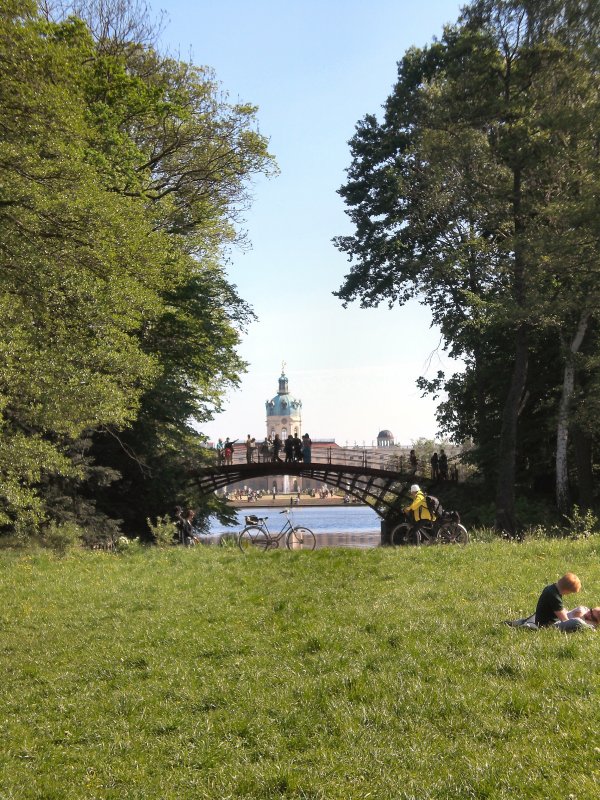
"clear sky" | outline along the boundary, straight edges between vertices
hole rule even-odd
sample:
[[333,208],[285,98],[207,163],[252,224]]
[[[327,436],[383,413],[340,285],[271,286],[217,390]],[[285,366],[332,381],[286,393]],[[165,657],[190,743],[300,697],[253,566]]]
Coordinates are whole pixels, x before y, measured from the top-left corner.
[[244,223],[252,249],[233,252],[228,275],[259,318],[246,334],[240,353],[250,365],[239,389],[228,395],[223,413],[201,428],[210,437],[265,437],[265,401],[276,394],[283,360],[291,394],[303,401],[303,428],[313,439],[333,437],[339,444],[372,443],[382,428],[388,428],[402,445],[436,433],[435,402],[421,396],[414,383],[420,375],[434,376],[439,368],[451,372],[458,368],[440,348],[440,332],[431,328],[427,309],[415,303],[403,308],[361,309],[357,303],[345,310],[332,292],[337,291],[351,265],[332,243],[332,237],[353,232],[337,189],[344,183],[350,160],[348,143],[359,120],[370,112],[378,116],[396,81],[397,63],[409,47],[426,45],[441,34],[444,24],[456,22],[462,3],[455,0],[302,0],[150,0],[156,10],[166,11],[166,27],[161,39],[163,47],[185,59],[211,67],[232,102],[243,101],[257,105],[260,131],[267,137],[282,174],[275,178],[254,181],[254,201]]

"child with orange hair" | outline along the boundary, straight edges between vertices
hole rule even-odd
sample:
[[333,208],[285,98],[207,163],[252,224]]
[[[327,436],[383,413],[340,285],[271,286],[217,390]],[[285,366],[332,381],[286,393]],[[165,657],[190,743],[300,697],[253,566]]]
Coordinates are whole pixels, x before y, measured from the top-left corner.
[[563,599],[565,595],[578,593],[581,589],[581,581],[574,573],[568,572],[555,583],[545,587],[540,596],[537,605],[535,615],[535,623],[540,627],[555,626],[562,630],[569,630],[576,627],[580,624],[578,609],[573,612],[569,612],[565,609]]

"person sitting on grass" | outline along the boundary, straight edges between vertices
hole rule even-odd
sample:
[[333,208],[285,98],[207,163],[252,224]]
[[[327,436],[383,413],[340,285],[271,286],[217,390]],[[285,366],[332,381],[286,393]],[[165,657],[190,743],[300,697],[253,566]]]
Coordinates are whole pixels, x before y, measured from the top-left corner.
[[568,572],[559,579],[556,583],[546,586],[539,597],[535,613],[535,622],[538,627],[555,627],[562,631],[568,632],[588,627],[587,622],[581,619],[585,612],[582,606],[569,612],[565,609],[563,599],[565,595],[578,593],[581,588],[581,581],[575,574]]

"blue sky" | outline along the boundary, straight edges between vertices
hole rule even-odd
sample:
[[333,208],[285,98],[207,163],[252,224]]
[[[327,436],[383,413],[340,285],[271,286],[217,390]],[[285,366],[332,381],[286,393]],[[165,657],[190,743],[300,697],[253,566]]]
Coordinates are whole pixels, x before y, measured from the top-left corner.
[[434,400],[421,397],[414,384],[418,376],[458,368],[440,348],[439,332],[431,328],[428,311],[417,303],[401,308],[360,309],[356,304],[345,310],[334,296],[350,267],[346,259],[332,244],[332,237],[353,232],[337,190],[343,184],[350,157],[348,144],[357,122],[369,112],[381,117],[381,108],[394,86],[398,62],[410,46],[423,46],[441,34],[444,24],[455,22],[463,3],[446,0],[373,0],[369,3],[343,0],[292,2],[269,0],[220,0],[163,0],[152,7],[166,12],[166,27],[160,43],[172,53],[212,68],[230,100],[257,104],[260,131],[267,136],[281,172],[277,178],[255,180],[253,187],[254,202],[244,218],[251,250],[233,252],[227,274],[258,316],[239,350],[250,366],[238,390],[228,395],[223,413],[202,428],[209,437],[245,438],[248,433],[260,439],[266,433],[264,402],[276,393],[283,360],[291,393],[303,401],[303,429],[314,438],[334,437],[339,444],[372,443],[381,428],[391,429],[397,440],[406,445],[420,437],[433,437],[436,431]]

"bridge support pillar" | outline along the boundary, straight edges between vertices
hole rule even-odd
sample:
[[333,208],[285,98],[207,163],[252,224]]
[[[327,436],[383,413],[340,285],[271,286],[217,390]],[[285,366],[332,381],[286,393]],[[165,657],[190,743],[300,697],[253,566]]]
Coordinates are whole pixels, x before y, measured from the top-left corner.
[[382,519],[380,525],[381,523],[381,537],[380,542],[381,546],[391,546],[391,533],[392,527],[386,519]]

